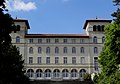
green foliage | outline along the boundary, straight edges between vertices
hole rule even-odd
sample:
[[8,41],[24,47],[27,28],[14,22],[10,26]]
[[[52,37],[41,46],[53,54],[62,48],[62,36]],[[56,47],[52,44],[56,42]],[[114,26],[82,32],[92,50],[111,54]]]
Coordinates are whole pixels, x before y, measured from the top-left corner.
[[19,51],[17,51],[15,46],[9,45],[6,46],[2,48],[2,53],[0,53],[1,54],[0,57],[0,84],[29,84],[29,83],[28,79],[29,80],[24,74],[25,72],[23,64],[25,62],[21,60],[23,58],[21,57],[23,56],[19,55]]
[[19,51],[17,51],[16,47],[11,44],[11,39],[10,34],[11,32],[14,28],[13,20],[11,16],[7,13],[4,13],[5,10],[6,12],[6,8],[4,4],[5,2],[5,0],[0,0],[0,84],[29,84],[29,81],[28,77],[25,76],[25,72],[23,64],[25,62],[22,60],[22,56],[19,53]]
[[[104,51],[100,53],[100,57],[98,58],[100,58],[99,62],[101,66],[102,71],[98,78],[98,84],[120,84],[120,59],[119,61],[120,57],[120,9],[116,9],[118,10],[111,15],[114,17],[114,22],[111,24],[105,27],[105,38],[106,36],[104,46]],[[114,4],[115,6],[120,5],[119,2],[120,4],[120,0],[116,0],[112,1],[116,4]]]
[[94,78],[93,76],[93,80],[94,84],[97,84],[98,78],[98,76],[95,72]]
[[113,23],[105,27],[105,40],[106,38],[104,45],[104,51],[100,53],[99,59],[100,58],[99,62],[101,66],[102,71],[100,75],[99,74],[98,84],[118,84],[118,83],[120,79],[120,75],[119,77],[120,73],[119,69],[120,59],[119,61],[120,57],[120,26],[114,22]]
[[[117,12],[116,10],[113,14],[112,12],[112,16],[115,18],[113,20],[117,23],[115,24],[119,24],[120,26],[120,9],[118,7]],[[119,6],[120,4],[120,0],[113,0],[114,6]]]
[[83,80],[86,81],[91,81],[91,75],[88,73],[87,73],[83,76]]

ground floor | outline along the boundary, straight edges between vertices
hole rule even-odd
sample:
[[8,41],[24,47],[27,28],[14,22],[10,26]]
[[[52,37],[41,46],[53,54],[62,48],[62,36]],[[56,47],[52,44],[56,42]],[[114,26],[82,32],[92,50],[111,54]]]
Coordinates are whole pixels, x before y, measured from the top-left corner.
[[65,68],[61,70],[62,69],[56,69],[52,70],[47,68],[45,69],[37,69],[35,70],[31,68],[27,69],[27,76],[31,79],[42,80],[46,80],[44,79],[49,80],[49,79],[52,80],[57,80],[55,79],[60,80],[67,79],[65,80],[69,79],[67,80],[74,79],[82,79],[82,78],[85,74],[86,72],[87,74],[87,70],[85,69],[80,69],[78,72],[78,69],[74,69],[76,68],[69,70],[70,69],[65,69]]

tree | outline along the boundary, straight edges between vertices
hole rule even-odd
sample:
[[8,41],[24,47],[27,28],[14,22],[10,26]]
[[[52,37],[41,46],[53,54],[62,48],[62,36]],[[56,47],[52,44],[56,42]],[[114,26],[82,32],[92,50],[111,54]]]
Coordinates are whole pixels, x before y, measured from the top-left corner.
[[10,33],[14,30],[15,30],[16,27],[15,27],[12,17],[7,13],[5,13],[6,9],[5,4],[5,0],[0,0],[0,84],[29,84],[29,80],[28,77],[25,76],[25,72],[23,64],[25,62],[22,59],[22,55],[20,55],[19,51],[17,51],[16,47],[12,45],[11,40]]
[[83,76],[83,80],[86,81],[91,81],[91,74],[87,73]]
[[[111,15],[114,17],[115,17],[114,22],[111,24],[106,26],[105,29],[105,38],[104,49],[102,53],[101,51],[99,58],[100,58],[99,61],[101,68],[102,72],[99,75],[98,80],[98,84],[120,84],[120,80],[119,82],[120,78],[120,9],[119,9]],[[118,6],[119,5],[119,0],[118,1],[116,0],[115,0],[115,4],[116,2]]]

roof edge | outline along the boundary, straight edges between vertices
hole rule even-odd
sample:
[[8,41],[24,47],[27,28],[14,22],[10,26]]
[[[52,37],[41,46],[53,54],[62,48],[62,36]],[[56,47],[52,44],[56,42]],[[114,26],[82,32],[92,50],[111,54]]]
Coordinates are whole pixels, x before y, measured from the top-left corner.
[[94,20],[86,20],[85,25],[84,23],[83,29],[86,29],[87,24],[89,23],[87,22],[107,22],[111,23],[113,21],[111,20],[104,20],[100,19],[96,19]]

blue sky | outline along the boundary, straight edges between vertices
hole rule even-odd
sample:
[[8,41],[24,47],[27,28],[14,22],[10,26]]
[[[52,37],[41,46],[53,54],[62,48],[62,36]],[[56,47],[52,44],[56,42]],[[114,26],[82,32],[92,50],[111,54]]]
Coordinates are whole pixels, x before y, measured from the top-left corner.
[[118,7],[114,7],[113,4],[112,0],[9,0],[9,2],[7,2],[7,7],[8,5],[9,12],[14,19],[17,16],[19,18],[27,19],[29,22],[31,28],[29,31],[29,33],[33,33],[50,34],[78,34],[85,33],[83,29],[83,27],[85,20],[90,19],[95,19],[96,17],[96,16],[101,19],[113,19],[113,17],[111,17],[111,13],[113,13],[117,8]]

